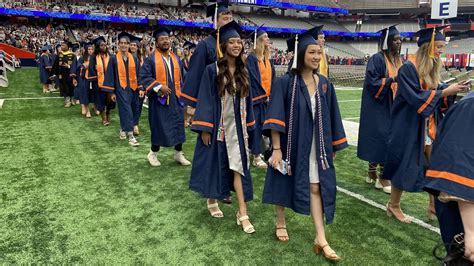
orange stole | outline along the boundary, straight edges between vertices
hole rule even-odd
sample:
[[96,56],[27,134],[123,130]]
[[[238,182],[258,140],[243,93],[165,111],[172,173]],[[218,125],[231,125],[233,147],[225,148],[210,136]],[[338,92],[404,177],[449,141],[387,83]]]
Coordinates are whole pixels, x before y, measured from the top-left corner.
[[259,70],[261,78],[261,84],[266,93],[265,96],[269,97],[271,92],[272,76],[272,70],[270,61],[267,58],[265,61],[259,59],[258,62]]
[[105,75],[105,73],[108,67],[109,60],[109,56],[107,53],[103,58],[101,55],[97,55],[96,58],[96,69],[98,80],[98,86],[101,87],[103,86]]
[[[128,60],[128,69],[130,84],[130,88],[135,91],[138,87],[137,75],[136,70],[136,66],[134,58],[132,54],[128,52],[127,56]],[[122,56],[119,52],[116,57],[117,58],[118,72],[118,73],[120,85],[124,90],[127,86],[127,77],[126,73],[125,64]]]
[[[387,66],[389,77],[393,78],[398,75],[398,69],[392,64],[390,62],[387,57],[388,56],[384,56],[385,58],[386,68]],[[398,83],[396,82],[392,82],[391,85],[391,89],[393,93],[393,98],[395,98],[397,90],[398,90]]]
[[[169,87],[169,83],[167,77],[168,72],[166,64],[163,59],[161,53],[157,51],[154,52],[155,68],[155,77],[156,81],[160,84],[164,84]],[[181,97],[181,74],[179,64],[177,59],[175,55],[170,52],[170,57],[172,61],[173,65],[174,82],[174,86],[177,98]]]
[[[435,140],[437,132],[437,129],[436,122],[434,114],[430,114],[428,121],[428,133],[429,137],[433,140]],[[421,106],[417,113],[421,113],[429,104],[434,97],[434,96],[436,92],[434,90],[436,89],[432,89],[432,93],[426,102]],[[408,60],[413,63],[416,69],[418,67],[416,63],[416,56],[409,56]],[[424,82],[420,79],[419,81],[422,89],[426,91],[430,90]]]

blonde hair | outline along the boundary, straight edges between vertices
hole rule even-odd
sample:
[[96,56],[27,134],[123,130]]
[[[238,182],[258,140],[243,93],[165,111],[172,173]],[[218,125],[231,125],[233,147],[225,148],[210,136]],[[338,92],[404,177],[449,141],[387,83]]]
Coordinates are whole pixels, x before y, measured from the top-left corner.
[[268,59],[269,61],[271,52],[270,49],[266,46],[265,45],[263,35],[257,38],[256,46],[256,49],[253,49],[253,51],[257,57],[257,58],[262,59]]
[[440,72],[442,68],[442,63],[439,58],[435,59],[430,58],[429,53],[430,43],[425,43],[417,50],[416,57],[417,70],[420,78],[422,81],[429,89],[436,88],[441,81]]

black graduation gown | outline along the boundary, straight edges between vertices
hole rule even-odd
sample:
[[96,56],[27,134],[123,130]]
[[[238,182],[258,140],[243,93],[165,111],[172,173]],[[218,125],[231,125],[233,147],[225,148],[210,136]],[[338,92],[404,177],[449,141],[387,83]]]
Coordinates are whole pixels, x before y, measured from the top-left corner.
[[203,75],[205,69],[207,65],[214,63],[217,59],[216,52],[216,39],[211,35],[198,43],[190,60],[189,69],[186,75],[185,81],[183,87],[181,97],[185,105],[193,107],[196,107],[200,86],[200,82]]
[[387,156],[387,143],[390,127],[390,114],[393,101],[393,93],[391,89],[391,85],[393,81],[388,75],[385,59],[383,52],[380,52],[373,55],[369,60],[367,65],[363,90],[362,95],[360,119],[358,140],[357,155],[360,159],[373,163],[384,163]]
[[[223,142],[217,140],[217,134],[219,126],[221,114],[221,99],[218,93],[216,64],[212,64],[206,67],[201,81],[196,112],[193,121],[192,130],[199,134],[195,148],[192,171],[189,185],[190,189],[198,193],[205,198],[223,199],[230,196],[230,191],[233,190],[233,171],[229,169],[228,155],[225,141]],[[240,117],[240,102],[236,99],[234,107],[235,116],[237,120],[236,125],[238,136],[242,163],[244,167],[244,176],[242,176],[242,182],[245,201],[249,201],[253,199],[253,191],[251,175],[247,164],[248,160],[245,145],[243,128]],[[251,100],[251,95],[246,98],[246,105],[247,115],[246,119],[248,132],[254,130],[255,124]],[[201,137],[201,132],[206,132],[211,133],[211,145],[208,147],[203,144]]]
[[424,185],[424,173],[427,163],[424,157],[425,133],[425,121],[431,114],[435,114],[438,121],[442,119],[442,112],[446,111],[448,106],[452,99],[448,100],[441,97],[441,90],[445,88],[445,84],[440,84],[436,90],[423,90],[421,86],[419,77],[415,66],[411,61],[407,61],[400,68],[398,74],[398,86],[397,95],[394,101],[391,116],[391,122],[387,148],[387,157],[384,172],[384,178],[391,180],[394,186],[404,191],[411,192],[422,192]]
[[[278,170],[268,167],[263,194],[263,202],[290,208],[301,214],[310,214],[310,188],[309,165],[313,133],[319,138],[319,132],[313,132],[313,123],[318,123],[317,119],[313,120],[311,112],[311,100],[307,88],[302,79],[298,78],[295,102],[295,107],[292,142],[293,146],[290,157],[292,172],[292,176],[281,174]],[[321,97],[324,143],[330,168],[324,171],[318,159],[318,165],[321,193],[324,213],[328,224],[332,223],[335,212],[336,190],[336,174],[332,156],[334,152],[344,149],[348,146],[344,130],[334,87],[324,76],[319,75],[320,81],[318,87]],[[288,131],[290,112],[291,94],[293,83],[293,74],[286,73],[282,78],[275,80],[273,84],[270,103],[267,112],[267,116],[263,126],[264,131],[275,130],[280,132],[280,137],[283,160],[287,156]],[[319,150],[320,145],[318,141],[317,146],[317,158],[321,157]]]
[[[177,96],[174,82],[169,82],[168,86],[171,90],[169,105],[164,105],[160,103],[158,95],[153,89],[153,87],[160,85],[156,80],[155,59],[154,53],[152,55],[145,59],[140,71],[140,84],[142,84],[144,89],[147,89],[148,103],[148,116],[151,133],[151,141],[153,145],[167,147],[172,147],[185,142],[184,111],[184,105]],[[173,80],[180,77],[174,77],[174,71],[172,71],[172,77],[170,77],[169,71],[167,70],[167,80]],[[173,60],[170,60],[170,66],[174,69]],[[165,61],[165,68],[167,68]]]

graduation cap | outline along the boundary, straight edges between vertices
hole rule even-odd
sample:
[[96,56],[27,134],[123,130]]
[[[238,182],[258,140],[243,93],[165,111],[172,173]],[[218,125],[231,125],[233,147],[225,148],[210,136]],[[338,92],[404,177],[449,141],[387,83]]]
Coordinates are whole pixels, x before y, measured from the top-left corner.
[[419,37],[419,38],[417,42],[419,48],[420,47],[426,43],[430,43],[430,45],[429,54],[430,58],[435,58],[434,54],[435,44],[436,41],[444,41],[447,39],[446,38],[441,30],[445,28],[449,27],[449,25],[443,25],[445,26],[440,26],[432,28],[428,28],[420,30],[415,35]]
[[323,25],[319,25],[321,26],[316,26],[310,29],[303,33],[297,35],[287,40],[287,45],[289,53],[290,52],[294,52],[294,58],[292,66],[292,70],[297,68],[297,58],[298,50],[304,49],[308,46],[312,44],[318,44],[316,39],[319,34],[320,34],[321,30],[323,27]]
[[106,39],[102,36],[100,36],[92,40],[92,43],[97,46],[99,46],[102,42],[106,43]]
[[61,47],[61,43],[59,43],[55,45],[55,48],[56,50]]
[[74,43],[76,44],[72,44],[71,50],[73,51],[71,52],[75,52],[80,49],[80,44],[78,43]]
[[83,42],[82,45],[82,47],[86,49],[91,46],[93,46],[93,43],[91,42]]
[[65,44],[69,47],[72,47],[73,44],[68,40],[64,40],[58,45]]
[[52,49],[51,45],[47,45],[43,46],[40,50],[42,52],[48,51],[48,50]]
[[206,16],[208,17],[212,17],[212,18],[214,22],[214,28],[217,29],[217,18],[219,14],[231,11],[227,8],[229,8],[230,4],[228,0],[223,1],[225,0],[209,5],[206,8]]
[[163,27],[160,27],[154,31],[152,35],[156,39],[161,36],[169,36],[171,34],[171,30],[169,28],[165,27],[161,26]]
[[267,32],[261,29],[264,25],[263,23],[262,25],[255,29],[254,34],[253,32],[254,38],[254,49],[256,49],[256,47],[257,39],[264,34],[267,33]]
[[121,41],[119,40],[124,38],[127,39],[130,43],[134,37],[135,39],[135,36],[124,31],[122,31],[122,32],[118,34],[117,39],[117,41]]
[[196,46],[194,43],[187,41],[186,41],[183,46],[184,49],[194,49]]
[[388,40],[389,36],[395,36],[400,34],[400,33],[396,27],[399,24],[396,24],[383,29],[382,28],[379,32],[381,33],[381,39],[382,41],[383,39],[382,50],[387,50],[389,49],[388,44]]
[[240,26],[237,22],[233,21],[232,21],[227,24],[223,26],[212,32],[210,33],[216,38],[217,42],[216,48],[217,46],[218,59],[223,57],[222,51],[220,49],[220,44],[221,44],[227,41],[228,39],[233,38],[240,38],[241,27]]

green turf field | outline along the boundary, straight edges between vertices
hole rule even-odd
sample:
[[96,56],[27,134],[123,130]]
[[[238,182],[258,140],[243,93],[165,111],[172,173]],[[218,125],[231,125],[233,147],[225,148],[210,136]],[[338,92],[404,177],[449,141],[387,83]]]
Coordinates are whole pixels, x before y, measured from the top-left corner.
[[[290,242],[286,244],[276,242],[274,234],[274,208],[261,202],[265,171],[253,169],[255,200],[249,204],[249,214],[256,229],[256,234],[246,235],[235,223],[236,205],[221,205],[226,218],[214,219],[209,216],[203,199],[187,189],[191,167],[178,166],[172,159],[173,149],[163,149],[159,157],[163,165],[158,168],[150,167],[146,158],[150,145],[146,108],[143,113],[140,141],[142,146],[134,148],[118,138],[118,118],[115,111],[110,127],[102,127],[99,116],[87,120],[81,117],[79,105],[69,109],[62,108],[62,99],[24,99],[40,97],[58,97],[58,93],[44,96],[38,83],[38,71],[34,69],[22,69],[9,74],[10,85],[8,89],[0,88],[0,99],[7,99],[0,111],[0,264],[38,263],[122,264],[254,264],[263,265],[284,264],[303,265],[326,264],[325,258],[312,254],[313,227],[310,217],[287,212]],[[338,193],[335,223],[327,227],[327,236],[331,245],[343,259],[340,265],[433,265],[437,263],[430,251],[441,240],[437,234],[417,225],[404,225],[387,216],[383,211],[342,193]],[[355,157],[356,148],[352,147],[338,154],[337,161],[338,185],[384,205],[389,197],[364,182],[366,164]],[[404,194],[403,207],[406,213],[426,221],[427,194]],[[359,117],[359,101],[340,102],[342,115],[346,118]],[[184,148],[188,159],[193,157],[195,135],[188,131]],[[359,99],[361,91],[338,91],[339,101]]]

